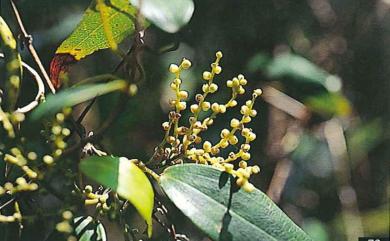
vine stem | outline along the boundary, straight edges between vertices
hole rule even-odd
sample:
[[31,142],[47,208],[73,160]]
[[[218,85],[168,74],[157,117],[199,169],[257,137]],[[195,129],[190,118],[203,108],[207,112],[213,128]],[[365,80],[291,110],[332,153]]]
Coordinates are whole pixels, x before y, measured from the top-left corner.
[[32,36],[28,34],[28,33],[25,28],[22,20],[17,7],[13,0],[9,0],[12,7],[12,9],[18,24],[18,26],[22,34],[24,39],[24,43],[29,51],[34,61],[40,70],[40,71],[46,82],[49,87],[50,91],[55,95],[56,91],[44,67],[32,43]]

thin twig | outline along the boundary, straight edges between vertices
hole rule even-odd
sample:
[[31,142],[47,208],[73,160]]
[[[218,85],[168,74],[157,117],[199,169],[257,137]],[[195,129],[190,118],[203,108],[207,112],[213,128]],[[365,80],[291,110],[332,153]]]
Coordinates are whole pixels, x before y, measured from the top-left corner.
[[41,73],[43,76],[53,95],[56,91],[44,67],[32,43],[32,37],[26,30],[23,23],[17,7],[13,0],[9,0],[12,7],[12,9],[18,24],[18,26],[22,34],[24,39],[24,43],[27,47],[33,59],[39,68]]

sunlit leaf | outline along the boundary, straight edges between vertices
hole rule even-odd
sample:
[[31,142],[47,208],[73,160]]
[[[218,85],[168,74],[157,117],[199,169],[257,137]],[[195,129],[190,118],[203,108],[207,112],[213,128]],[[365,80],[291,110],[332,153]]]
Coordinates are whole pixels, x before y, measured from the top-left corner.
[[160,0],[130,0],[133,5],[139,7],[142,14],[149,20],[164,31],[171,33],[177,32],[178,30],[189,22],[193,14],[194,10],[194,4],[192,0],[172,0],[168,1]]
[[130,201],[140,214],[146,221],[148,225],[148,235],[151,236],[152,230],[152,214],[154,202],[154,193],[150,182],[142,170],[137,167],[134,163],[126,158],[122,158],[107,156],[100,157],[96,156],[91,157],[81,161],[80,168],[85,175],[103,185],[111,188],[115,191],[122,197]]
[[160,181],[162,188],[177,207],[197,226],[213,240],[220,240],[241,241],[256,240],[273,241],[278,240],[301,241],[312,240],[295,224],[263,193],[257,189],[249,193],[235,187],[234,179],[228,174],[220,171],[209,166],[193,164],[185,164],[167,168],[162,175]]
[[94,98],[114,91],[123,90],[126,86],[126,82],[122,80],[115,80],[107,83],[97,84],[88,84],[67,89],[62,91],[55,95],[49,95],[44,103],[38,106],[33,112],[31,116],[33,120],[37,120],[44,116],[53,114],[57,112],[66,107],[70,107],[81,103]]
[[[57,50],[55,54],[69,54],[73,56],[75,60],[79,60],[101,49],[105,49],[110,47],[105,35],[103,25],[99,11],[96,8],[96,3],[94,0],[85,12],[81,21],[73,32],[60,46]],[[123,39],[134,32],[134,22],[133,22],[136,10],[135,8],[131,6],[127,0],[110,0],[107,7],[108,17],[114,39],[119,44]]]

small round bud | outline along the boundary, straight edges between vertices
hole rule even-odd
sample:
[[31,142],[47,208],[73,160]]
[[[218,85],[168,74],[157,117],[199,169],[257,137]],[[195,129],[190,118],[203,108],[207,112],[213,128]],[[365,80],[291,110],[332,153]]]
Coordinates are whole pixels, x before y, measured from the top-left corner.
[[216,113],[219,113],[220,111],[220,105],[217,103],[213,103],[211,106],[212,111]]
[[245,161],[240,161],[239,163],[239,167],[243,169],[245,169],[247,166],[247,162]]
[[231,100],[228,104],[229,107],[235,107],[237,105],[237,101],[235,100]]
[[211,80],[212,76],[212,74],[208,71],[204,71],[203,74],[203,79],[206,80]]
[[53,126],[51,130],[54,135],[59,135],[61,133],[62,129],[59,125],[54,125],[56,126]]
[[236,136],[232,135],[229,139],[230,140],[228,140],[231,145],[234,145],[238,143],[238,138]]
[[36,160],[37,158],[37,154],[34,152],[30,152],[27,154],[27,158],[30,160]]
[[251,156],[250,153],[246,152],[244,152],[241,156],[242,159],[246,161],[248,161],[249,160]]
[[169,122],[164,122],[163,124],[162,122],[162,126],[165,132],[166,131],[168,130],[170,126]]
[[47,164],[48,165],[49,165],[53,164],[54,160],[52,156],[48,155],[45,155],[43,158],[43,162]]
[[214,71],[216,74],[220,74],[222,72],[222,68],[220,66],[216,66],[214,69]]
[[179,102],[177,106],[179,111],[185,110],[186,108],[186,102]]
[[240,85],[246,85],[247,84],[247,80],[245,79],[241,79],[240,81],[239,79]]
[[169,70],[170,72],[175,74],[176,73],[179,71],[179,68],[176,64],[172,64],[169,66]]
[[233,78],[232,83],[233,87],[236,87],[240,86],[239,80],[237,78]]
[[249,128],[244,128],[241,133],[243,135],[241,136],[247,137],[250,133],[251,132]]
[[206,93],[207,92],[209,91],[209,85],[207,84],[203,84],[202,89],[202,91]]
[[202,105],[202,110],[204,111],[208,111],[209,110],[211,106],[210,102],[203,102]]
[[86,193],[92,193],[93,189],[91,185],[86,185],[84,189]]
[[198,103],[199,102],[204,101],[204,99],[203,95],[199,94],[196,94],[195,99]]
[[221,148],[226,148],[229,144],[227,140],[223,139],[224,140],[221,140],[220,144]]
[[230,123],[230,126],[233,128],[238,128],[240,124],[240,121],[237,119],[233,118]]
[[207,152],[211,152],[212,145],[209,141],[205,141],[203,144],[203,149]]
[[192,113],[196,113],[199,109],[199,105],[195,104],[194,104],[190,106],[190,109]]
[[242,149],[245,153],[246,152],[250,150],[250,145],[248,144],[242,144],[241,147],[241,151]]
[[227,129],[223,129],[221,132],[220,137],[222,138],[226,138],[230,133],[231,132]]
[[251,117],[247,116],[245,116],[242,120],[243,123],[249,123],[251,121]]
[[222,59],[223,55],[221,51],[219,51],[216,53],[216,57],[220,59],[221,57]]
[[72,212],[68,211],[64,211],[62,214],[63,219],[68,220],[70,220],[73,216]]
[[212,93],[216,92],[218,90],[218,86],[216,84],[212,83],[209,87],[209,91]]
[[211,150],[211,154],[213,155],[217,155],[220,151],[220,149],[216,147],[212,147]]
[[231,173],[232,172],[234,167],[233,164],[229,163],[226,163],[222,165],[225,167],[225,171],[229,173]]
[[181,64],[183,68],[183,69],[187,69],[191,67],[191,62],[187,59],[184,58]]
[[72,133],[71,132],[68,128],[63,128],[62,131],[62,135],[64,136],[68,136]]
[[249,142],[250,141],[254,141],[256,138],[256,134],[255,134],[251,132],[248,137]]
[[259,96],[262,94],[262,90],[260,89],[256,89],[255,91],[254,89],[254,95],[255,93],[258,97]]
[[64,121],[65,117],[66,116],[62,113],[57,113],[56,116],[56,120],[60,123],[62,123]]
[[172,90],[176,90],[177,89],[177,85],[175,83],[171,83],[170,86],[170,87]]
[[180,91],[179,93],[179,97],[182,99],[187,99],[188,97],[188,92],[186,91]]
[[257,111],[255,110],[251,110],[250,115],[251,117],[255,117],[257,115]]
[[138,90],[138,89],[137,85],[133,84],[130,84],[129,89],[128,87],[128,92],[130,96],[135,96],[137,94]]
[[224,105],[219,105],[220,113],[225,113],[226,111],[226,106]]
[[233,81],[229,80],[225,83],[228,85],[226,86],[230,88],[233,87]]

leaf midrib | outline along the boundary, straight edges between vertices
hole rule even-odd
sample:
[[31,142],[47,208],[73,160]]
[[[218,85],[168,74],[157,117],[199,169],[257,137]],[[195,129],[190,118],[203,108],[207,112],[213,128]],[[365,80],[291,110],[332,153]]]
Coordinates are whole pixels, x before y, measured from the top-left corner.
[[[221,203],[197,189],[189,184],[182,181],[181,180],[168,175],[165,175],[165,177],[169,179],[170,178],[174,180],[175,180],[183,185],[188,186],[191,190],[195,190],[195,192],[200,193],[204,196],[207,197],[208,200],[210,200],[215,203],[218,204],[219,208],[221,206],[226,208],[227,207],[221,204]],[[233,209],[228,209],[229,213],[237,217],[238,219],[243,220],[247,223],[248,223],[256,229],[268,236],[273,240],[277,241],[279,240],[275,238],[270,234],[253,223],[249,221],[235,212]]]

